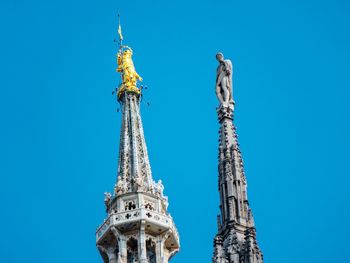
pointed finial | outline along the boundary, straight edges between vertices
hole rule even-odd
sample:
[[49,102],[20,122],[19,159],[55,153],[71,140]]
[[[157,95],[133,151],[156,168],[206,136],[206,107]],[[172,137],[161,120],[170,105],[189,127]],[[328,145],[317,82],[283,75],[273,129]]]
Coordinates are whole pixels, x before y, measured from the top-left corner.
[[117,97],[119,102],[125,91],[134,93],[140,96],[141,91],[138,87],[137,82],[143,80],[138,74],[135,69],[134,64],[132,58],[133,52],[131,48],[127,46],[122,44],[123,38],[120,20],[120,16],[118,13],[118,25],[119,45],[119,49],[117,55],[117,60],[118,66],[116,71],[120,73],[122,83],[118,86]]
[[118,12],[118,28],[119,42],[121,48],[122,44],[123,38],[122,32],[120,20],[120,16]]

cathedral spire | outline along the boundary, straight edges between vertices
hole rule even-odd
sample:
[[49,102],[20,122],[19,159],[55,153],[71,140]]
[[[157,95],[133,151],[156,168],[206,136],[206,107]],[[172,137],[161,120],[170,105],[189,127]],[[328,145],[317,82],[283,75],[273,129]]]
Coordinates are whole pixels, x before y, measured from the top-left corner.
[[247,195],[247,186],[242,157],[238,141],[238,136],[236,132],[236,128],[233,122],[234,116],[234,102],[232,93],[232,73],[233,69],[231,60],[225,60],[222,53],[218,53],[216,57],[219,63],[217,70],[216,85],[216,92],[220,105],[217,110],[220,127],[219,134],[219,143],[218,170],[219,174],[218,187],[220,195],[220,209],[221,215],[218,220],[219,230],[214,242],[214,252],[213,263],[242,263],[262,263],[263,257],[256,241],[255,228],[252,212],[249,206]]
[[172,218],[167,211],[168,199],[163,193],[164,187],[160,179],[157,183],[153,181],[140,112],[140,104],[141,90],[137,83],[143,79],[136,72],[132,58],[133,52],[130,47],[122,45],[122,38],[120,23],[118,29],[120,45],[117,57],[118,66],[117,71],[121,76],[121,82],[117,91],[117,99],[122,105],[122,121],[120,134],[119,153],[117,175],[117,180],[113,194],[105,193],[105,201],[107,216],[103,224],[99,226],[96,232],[96,244],[105,263],[167,263],[173,255],[179,251],[179,236]]
[[117,99],[122,105],[122,123],[120,137],[117,183],[115,187],[115,194],[119,195],[127,192],[144,191],[154,193],[154,186],[151,171],[141,118],[140,111],[140,100],[141,90],[138,86],[138,82],[143,80],[136,71],[134,65],[132,58],[133,52],[130,47],[121,45],[123,39],[120,22],[119,20],[118,32],[120,43],[117,59],[118,66],[116,71],[120,73],[122,81],[118,88],[117,95]]

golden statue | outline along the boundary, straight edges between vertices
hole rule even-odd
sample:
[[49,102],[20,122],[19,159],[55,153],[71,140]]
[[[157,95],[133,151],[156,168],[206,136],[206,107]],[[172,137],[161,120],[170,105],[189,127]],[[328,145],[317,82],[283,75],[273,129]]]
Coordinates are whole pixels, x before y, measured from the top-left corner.
[[121,73],[122,81],[122,83],[119,88],[118,93],[118,98],[126,91],[133,92],[137,94],[140,94],[140,90],[136,85],[138,80],[142,82],[142,79],[138,74],[135,69],[132,59],[132,55],[133,53],[131,49],[131,48],[123,46],[125,47],[119,51],[117,57],[118,66],[117,71]]

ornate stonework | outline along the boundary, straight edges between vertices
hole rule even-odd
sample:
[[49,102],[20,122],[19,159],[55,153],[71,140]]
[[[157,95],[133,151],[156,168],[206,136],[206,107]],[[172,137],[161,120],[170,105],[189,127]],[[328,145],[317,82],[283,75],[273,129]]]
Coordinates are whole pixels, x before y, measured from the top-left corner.
[[105,192],[105,202],[107,213],[107,217],[104,222],[96,231],[96,240],[97,246],[105,262],[126,263],[167,263],[170,258],[179,250],[179,239],[178,232],[171,216],[167,211],[168,199],[163,193],[164,187],[160,179],[157,183],[153,181],[147,151],[142,125],[139,108],[139,95],[125,91],[121,98],[123,106],[121,136],[119,154],[117,182],[115,186],[115,191],[114,195]]
[[103,223],[96,230],[96,244],[104,262],[117,263],[167,263],[173,255],[179,251],[179,235],[172,218],[167,211],[168,199],[164,194],[164,187],[160,179],[157,183],[153,181],[142,124],[140,112],[140,96],[141,92],[136,85],[136,78],[131,78],[125,73],[128,69],[126,63],[122,69],[120,61],[121,73],[124,69],[122,90],[117,93],[117,99],[122,105],[122,125],[120,135],[120,141],[117,178],[113,194],[105,193],[105,203],[107,216]]
[[[224,99],[218,95],[220,105],[217,111],[220,128],[218,166],[219,177],[218,184],[218,188],[220,195],[220,210],[221,214],[218,218],[218,233],[214,240],[214,255],[212,261],[214,263],[263,263],[263,255],[258,246],[256,239],[255,225],[247,196],[247,185],[244,170],[243,162],[236,132],[236,128],[233,122],[234,114],[234,103]],[[231,78],[232,70],[232,63],[223,60],[223,55],[221,54],[217,76],[217,80],[225,71],[225,65],[229,64],[230,68],[226,75]],[[220,88],[216,90],[220,93]],[[232,88],[232,85],[227,88]]]

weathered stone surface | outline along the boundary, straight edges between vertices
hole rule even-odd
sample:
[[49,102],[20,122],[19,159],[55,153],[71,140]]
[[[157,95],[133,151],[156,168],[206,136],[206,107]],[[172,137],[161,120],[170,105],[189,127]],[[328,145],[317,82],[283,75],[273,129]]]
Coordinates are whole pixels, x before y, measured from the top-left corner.
[[[223,96],[219,97],[220,105],[217,110],[220,127],[219,134],[219,144],[218,167],[219,176],[218,185],[220,196],[220,210],[221,214],[218,218],[218,233],[214,240],[214,253],[212,263],[263,263],[263,255],[257,244],[254,221],[247,197],[247,186],[243,163],[236,132],[236,128],[233,122],[234,114],[234,105],[232,97]],[[225,62],[222,55],[222,60],[218,59],[220,63],[217,74],[217,84],[219,75],[224,75],[228,78],[230,77],[229,73],[225,73]],[[231,87],[229,86],[224,87],[220,86],[221,89]]]
[[105,204],[108,215],[103,224],[99,226],[96,232],[96,243],[105,263],[167,263],[174,254],[179,251],[179,235],[172,218],[167,211],[168,199],[164,194],[164,187],[160,179],[157,183],[153,181],[151,171],[144,135],[140,113],[140,96],[135,93],[126,92],[119,97],[122,104],[122,125],[121,130],[117,181],[114,194],[105,193]]

